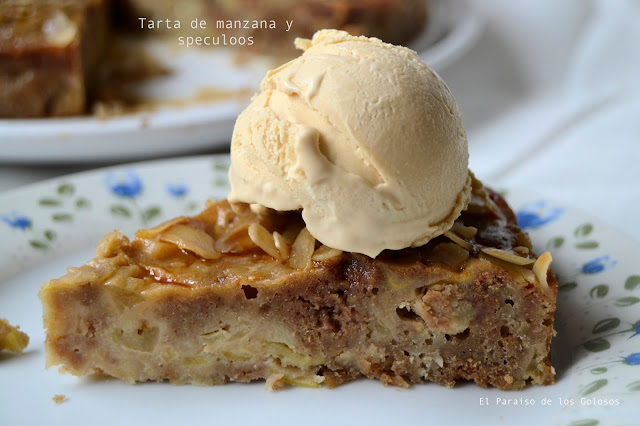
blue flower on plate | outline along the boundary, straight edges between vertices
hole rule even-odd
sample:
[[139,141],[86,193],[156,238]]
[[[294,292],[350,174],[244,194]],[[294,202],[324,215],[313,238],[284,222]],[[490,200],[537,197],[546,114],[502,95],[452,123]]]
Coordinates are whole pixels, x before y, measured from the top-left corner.
[[532,203],[526,204],[519,209],[516,213],[517,222],[521,229],[539,228],[559,218],[564,212],[563,208],[549,206],[545,200]]
[[112,172],[108,173],[105,181],[108,188],[112,193],[118,196],[128,198],[134,198],[141,194],[143,188],[142,181],[137,173],[132,170],[128,170],[123,173],[118,173]]
[[166,189],[168,193],[172,196],[176,198],[180,198],[185,196],[188,192],[188,188],[186,184],[182,183],[167,183],[166,185]]
[[629,365],[640,365],[640,352],[636,352],[629,355],[623,358],[624,363],[625,363]]
[[582,273],[588,274],[592,274],[601,272],[605,270],[613,268],[617,264],[616,260],[612,259],[610,255],[605,255],[591,260],[583,265],[581,269]]
[[0,218],[4,223],[13,228],[23,230],[23,231],[30,228],[32,224],[31,219],[24,214],[14,211],[10,214],[6,214],[0,215]]

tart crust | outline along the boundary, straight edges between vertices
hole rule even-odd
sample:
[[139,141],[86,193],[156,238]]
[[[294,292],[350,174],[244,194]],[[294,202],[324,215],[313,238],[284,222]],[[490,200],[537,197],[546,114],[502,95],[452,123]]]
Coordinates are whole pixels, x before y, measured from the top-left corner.
[[555,374],[549,358],[557,282],[544,257],[534,257],[528,237],[517,227],[513,213],[501,197],[474,181],[471,201],[448,235],[436,238],[423,247],[383,253],[376,258],[326,248],[313,240],[297,213],[254,212],[247,206],[231,206],[225,201],[210,204],[199,216],[178,218],[151,229],[138,231],[133,241],[115,231],[103,238],[92,261],[44,284],[40,293],[43,304],[48,367],[58,365],[75,375],[106,374],[132,383],[151,380],[210,385],[266,379],[268,388],[277,389],[284,384],[333,387],[361,376],[400,386],[429,381],[451,387],[459,380],[472,380],[482,387],[493,386],[503,389],[519,389],[528,384],[552,384]]

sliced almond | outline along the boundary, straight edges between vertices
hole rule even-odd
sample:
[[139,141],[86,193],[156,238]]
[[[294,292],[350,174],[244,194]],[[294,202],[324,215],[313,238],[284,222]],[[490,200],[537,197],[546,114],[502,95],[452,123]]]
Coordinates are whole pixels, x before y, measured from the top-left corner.
[[221,253],[215,249],[215,242],[213,238],[203,230],[189,226],[178,224],[159,235],[159,240],[171,243],[184,250],[190,251],[203,258],[213,260],[221,257]]
[[493,256],[488,255],[482,252],[481,252],[479,256],[481,258],[496,264],[502,267],[508,271],[522,276],[527,282],[534,284],[536,281],[536,277],[534,273],[529,269],[523,266],[508,262]]
[[477,228],[476,228],[472,226],[466,226],[459,223],[454,223],[451,229],[456,234],[467,240],[469,240],[475,236],[477,232]]
[[535,262],[535,260],[526,257],[522,257],[518,255],[505,251],[499,249],[487,247],[484,247],[479,250],[488,255],[492,256],[505,261],[511,263],[522,266],[531,264]]
[[449,230],[450,231],[445,231],[443,235],[448,238],[455,243],[459,245],[469,251],[473,251],[473,247],[472,244],[467,241],[466,241],[457,235],[453,232]]
[[533,265],[532,271],[536,277],[543,291],[548,295],[552,294],[547,281],[547,273],[550,265],[552,261],[552,257],[549,252],[545,252],[540,255]]
[[342,254],[342,250],[336,249],[323,245],[322,245],[317,249],[316,249],[312,256],[312,260],[317,261],[322,261],[327,260]]
[[233,212],[238,215],[243,215],[250,211],[250,209],[249,204],[245,203],[237,202],[239,203],[230,203],[230,207]]
[[229,226],[232,221],[234,217],[234,215],[232,211],[224,208],[217,208],[216,226],[223,229]]
[[188,218],[183,216],[177,217],[162,223],[152,228],[146,229],[141,229],[136,232],[136,237],[144,239],[148,239],[153,238],[160,234],[164,233],[166,231],[170,228],[176,225],[185,223]]
[[265,216],[269,214],[272,210],[260,204],[257,204],[253,203],[255,204],[250,204],[249,207],[252,212],[257,215]]
[[251,223],[248,228],[248,233],[251,241],[259,247],[268,254],[277,259],[280,259],[280,254],[275,244],[274,239],[271,233],[265,228],[261,224],[255,223]]
[[283,262],[288,260],[291,252],[291,249],[289,245],[281,234],[275,231],[273,233],[273,239],[276,247],[280,255],[279,260]]
[[309,232],[306,227],[300,231],[293,244],[291,250],[291,254],[288,263],[291,268],[298,269],[306,269],[310,267],[312,263],[311,260],[315,247],[315,239]]

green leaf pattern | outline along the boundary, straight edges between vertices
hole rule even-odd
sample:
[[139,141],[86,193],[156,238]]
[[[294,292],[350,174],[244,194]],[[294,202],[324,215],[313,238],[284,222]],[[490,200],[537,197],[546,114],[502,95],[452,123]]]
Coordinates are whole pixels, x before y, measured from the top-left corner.
[[559,286],[558,290],[564,292],[569,291],[574,289],[578,286],[576,282],[569,282]]
[[590,395],[591,394],[599,390],[608,384],[608,379],[600,379],[590,383],[582,389],[580,393],[584,396]]
[[578,420],[571,423],[570,424],[569,426],[597,426],[600,424],[599,420],[595,419],[581,419],[583,420]]
[[639,302],[640,302],[640,298],[639,297],[631,296],[627,296],[629,297],[624,297],[617,299],[614,303],[615,306],[621,307],[625,307],[634,305]]
[[592,333],[595,334],[602,333],[613,330],[619,326],[621,322],[619,318],[607,318],[599,321],[593,328]]
[[632,291],[640,287],[640,275],[631,275],[626,279],[625,284],[624,286],[626,290]]
[[599,247],[599,243],[596,241],[590,240],[592,241],[586,241],[578,243],[575,244],[575,247],[579,249],[595,249]]
[[546,243],[547,249],[558,249],[563,246],[565,240],[562,236],[557,236],[552,238]]
[[592,299],[597,298],[605,298],[609,291],[609,286],[605,284],[599,284],[601,285],[594,286],[591,290],[589,294]]
[[584,348],[591,352],[601,352],[606,350],[610,348],[610,342],[603,338],[597,338],[588,341],[583,344]]
[[588,236],[592,232],[594,228],[592,224],[590,223],[584,223],[577,227],[574,231],[574,236],[578,238],[582,238]]

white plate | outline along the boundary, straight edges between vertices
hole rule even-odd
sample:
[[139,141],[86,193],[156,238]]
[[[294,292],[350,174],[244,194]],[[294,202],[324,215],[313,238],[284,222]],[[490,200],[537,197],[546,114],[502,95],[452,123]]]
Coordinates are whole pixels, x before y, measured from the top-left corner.
[[[91,116],[59,119],[0,120],[0,138],[3,147],[0,153],[0,162],[49,163],[79,163],[137,159],[226,147],[229,143],[235,119],[249,98],[229,99],[219,102],[166,107],[147,113],[128,114],[103,120]],[[263,76],[272,64],[258,57],[242,65],[234,64],[232,52],[221,48],[204,49],[182,48],[163,49],[162,43],[150,41],[145,44],[150,54],[174,71],[171,76],[146,83],[138,89],[149,97],[161,99],[183,99],[193,97],[200,89],[213,87],[226,90],[256,91]],[[479,34],[482,20],[472,0],[435,0],[433,6],[433,11],[425,31],[411,47],[420,52],[420,57],[437,70],[442,69],[472,46]]]
[[[618,424],[637,424],[637,408],[640,403],[640,295],[640,248],[634,242],[576,211],[539,197],[512,191],[507,195],[523,225],[529,228],[537,252],[550,248],[554,257],[553,267],[560,280],[557,322],[558,335],[553,344],[553,362],[557,369],[557,384],[547,387],[533,386],[518,392],[504,392],[462,383],[452,390],[433,384],[416,385],[410,389],[385,388],[376,381],[360,380],[332,390],[293,388],[274,393],[266,392],[263,383],[226,385],[216,387],[176,386],[154,383],[129,386],[117,380],[78,378],[44,370],[42,312],[37,293],[44,280],[63,275],[67,266],[80,265],[91,257],[93,247],[104,233],[117,227],[130,234],[139,227],[151,225],[178,214],[191,214],[201,209],[208,198],[223,198],[228,190],[226,176],[228,156],[158,161],[98,170],[53,180],[0,195],[0,315],[21,326],[32,338],[25,355],[0,354],[0,425],[35,424],[85,425],[93,424],[151,424],[155,426],[186,424],[398,424],[426,424],[432,418],[436,424],[508,424],[529,425],[608,424],[610,418]],[[580,398],[619,401],[620,405],[612,407],[583,405]],[[57,406],[51,399],[56,394],[65,394],[69,400]],[[511,399],[510,406],[501,405],[496,398]],[[535,401],[535,405],[512,405],[516,402]],[[561,406],[560,399],[573,401],[573,405]]]

